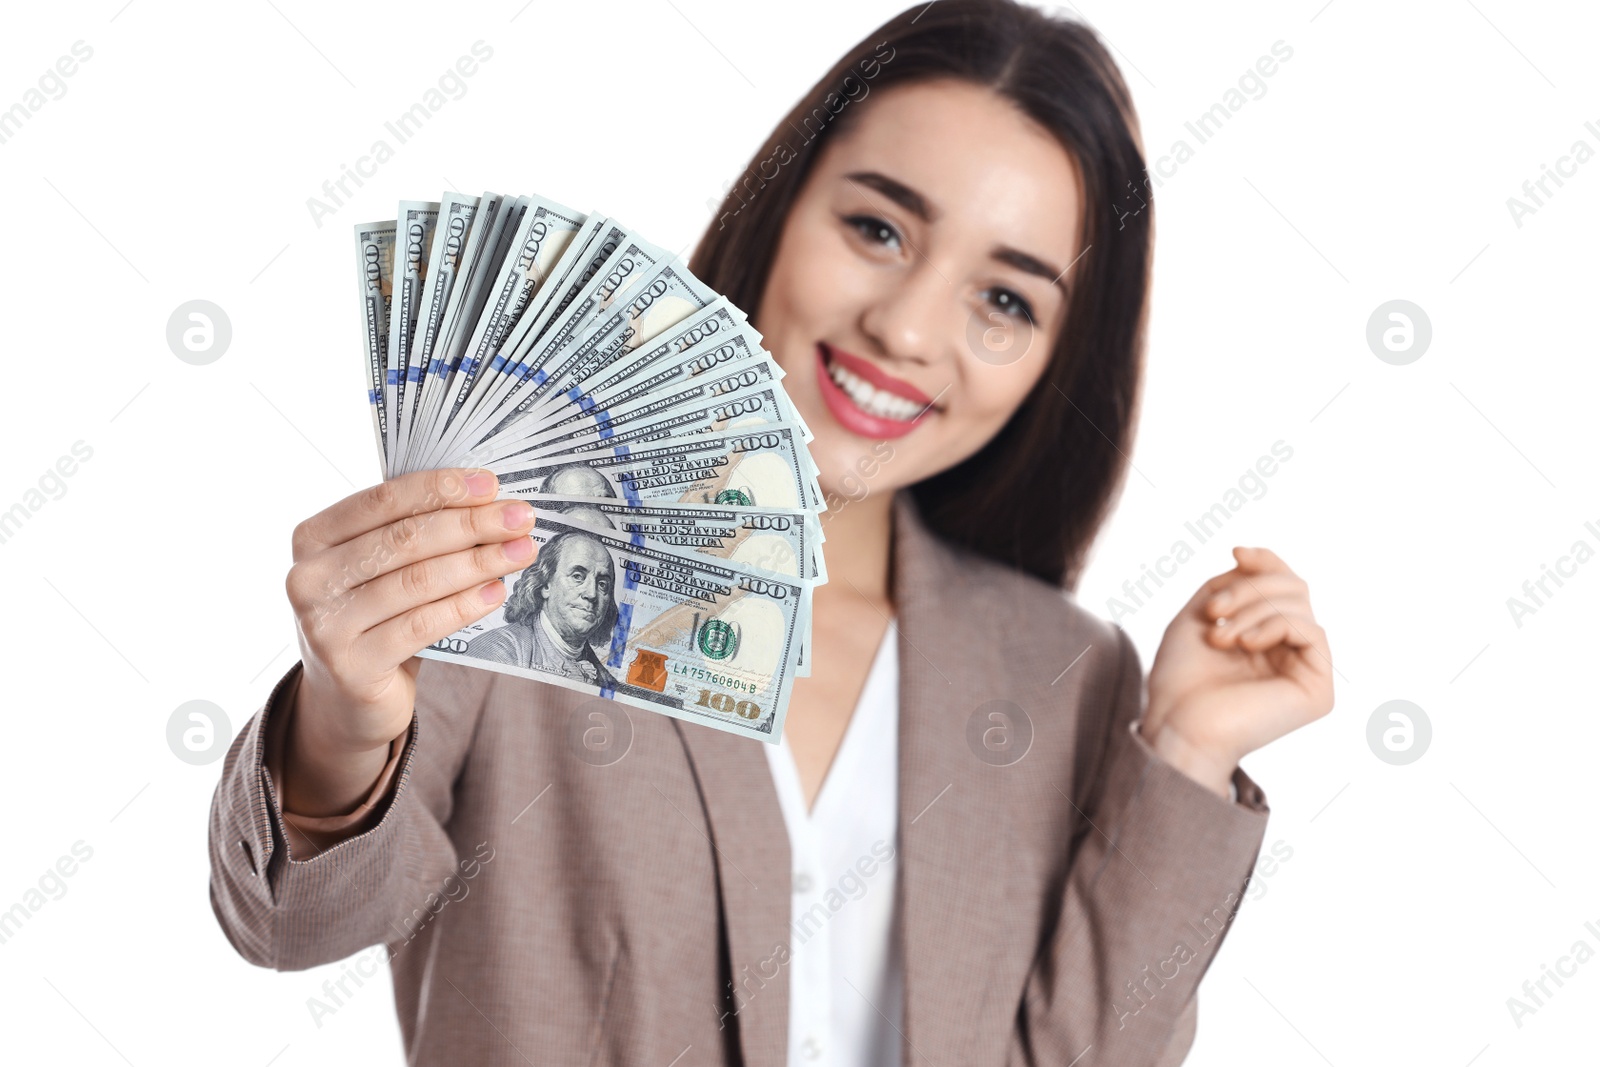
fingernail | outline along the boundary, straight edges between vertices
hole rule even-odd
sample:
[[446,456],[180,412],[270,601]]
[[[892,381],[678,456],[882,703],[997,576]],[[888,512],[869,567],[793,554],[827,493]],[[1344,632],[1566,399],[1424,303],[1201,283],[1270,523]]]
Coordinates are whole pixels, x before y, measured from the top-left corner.
[[497,579],[480,588],[480,594],[484,603],[493,604],[499,602],[504,587],[502,582]]
[[507,505],[503,510],[503,524],[508,529],[518,529],[522,526],[527,524],[532,517],[533,510],[532,505],[524,501],[518,501]]
[[466,476],[465,481],[469,493],[475,496],[484,495],[493,490],[497,477],[491,472],[479,470]]
[[531,558],[533,551],[533,545],[530,538],[524,537],[504,543],[503,550],[508,560],[515,562],[521,562]]

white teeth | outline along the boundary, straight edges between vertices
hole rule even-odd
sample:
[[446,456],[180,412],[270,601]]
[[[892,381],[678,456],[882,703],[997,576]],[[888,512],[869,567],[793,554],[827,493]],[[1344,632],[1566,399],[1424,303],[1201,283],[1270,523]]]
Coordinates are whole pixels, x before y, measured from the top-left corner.
[[830,362],[827,369],[829,376],[850,398],[858,407],[873,416],[897,421],[910,421],[923,411],[923,405],[876,387],[836,362]]

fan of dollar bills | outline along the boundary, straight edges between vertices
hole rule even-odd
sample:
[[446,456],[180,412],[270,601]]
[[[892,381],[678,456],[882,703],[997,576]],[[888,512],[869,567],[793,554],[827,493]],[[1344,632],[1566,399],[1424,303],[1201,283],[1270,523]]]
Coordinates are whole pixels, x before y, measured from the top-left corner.
[[527,499],[536,509],[534,564],[507,578],[508,595],[494,612],[419,654],[542,681],[778,744],[793,678],[808,674],[812,589],[825,580],[818,514],[824,507],[807,445],[812,436],[780,385],[783,374],[741,311],[690,274],[684,263],[610,217],[577,212],[542,197],[486,194],[400,202],[397,218],[355,227],[371,409],[385,478],[435,467],[483,467],[498,474],[502,497]]

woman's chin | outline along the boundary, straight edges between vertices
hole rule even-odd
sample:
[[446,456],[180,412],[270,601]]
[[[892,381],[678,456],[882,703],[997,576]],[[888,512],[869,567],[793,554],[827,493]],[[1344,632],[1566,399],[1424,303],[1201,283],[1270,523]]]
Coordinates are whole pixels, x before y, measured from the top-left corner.
[[825,442],[820,433],[811,446],[812,457],[819,469],[818,486],[830,507],[836,506],[834,501],[855,502],[881,493],[886,499],[908,483],[909,455],[905,445],[889,441],[874,442],[861,440]]

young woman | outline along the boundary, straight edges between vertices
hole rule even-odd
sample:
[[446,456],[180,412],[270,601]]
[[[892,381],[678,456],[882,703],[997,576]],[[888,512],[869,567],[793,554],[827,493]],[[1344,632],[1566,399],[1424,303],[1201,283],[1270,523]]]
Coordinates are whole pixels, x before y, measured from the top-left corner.
[[1235,548],[1235,567],[1203,583],[1166,630],[1145,688],[1131,640],[1070,599],[1089,547],[1121,484],[1133,438],[1147,303],[1152,207],[1125,192],[1144,172],[1128,90],[1092,31],[1004,0],[945,0],[900,14],[853,48],[773,131],[712,222],[690,267],[751,314],[816,440],[830,581],[815,593],[814,674],[797,682],[778,748],[487,671],[413,658],[416,651],[489,613],[533,553],[526,506],[498,501],[488,473],[446,469],[403,476],[340,501],[297,527],[288,586],[303,654],[231,748],[211,816],[212,904],[233,945],[251,962],[288,971],[333,962],[376,944],[307,1004],[320,1020],[389,961],[410,1063],[869,1064],[1178,1064],[1193,1041],[1195,988],[1221,943],[1257,856],[1268,813],[1262,792],[1236,764],[1246,754],[1332,708],[1330,652],[1302,581],[1270,550]]

